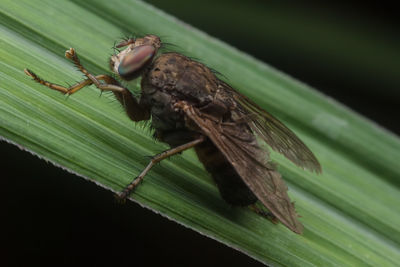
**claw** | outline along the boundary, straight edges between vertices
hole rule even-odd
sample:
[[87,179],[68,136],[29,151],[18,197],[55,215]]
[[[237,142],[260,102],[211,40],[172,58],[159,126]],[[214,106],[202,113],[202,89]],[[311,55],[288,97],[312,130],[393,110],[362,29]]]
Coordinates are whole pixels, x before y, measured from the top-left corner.
[[66,50],[65,54],[65,58],[66,57],[69,59],[73,59],[75,57],[76,53],[74,48],[70,48],[69,50]]
[[122,192],[115,194],[114,197],[116,202],[120,204],[125,204],[126,202],[126,196],[124,196]]

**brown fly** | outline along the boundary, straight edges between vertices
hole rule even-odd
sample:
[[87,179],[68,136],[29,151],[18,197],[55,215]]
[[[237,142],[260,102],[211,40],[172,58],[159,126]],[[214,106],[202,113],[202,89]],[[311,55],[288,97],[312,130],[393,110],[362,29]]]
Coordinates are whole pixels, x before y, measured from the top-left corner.
[[235,90],[217,77],[208,67],[181,54],[172,52],[160,54],[161,41],[159,37],[154,35],[147,35],[142,38],[128,39],[120,43],[117,48],[125,47],[122,51],[111,56],[110,61],[111,70],[124,80],[132,80],[141,76],[141,97],[137,99],[113,77],[106,75],[93,75],[82,66],[74,49],[67,50],[65,55],[88,78],[68,88],[45,81],[26,68],[24,72],[37,82],[69,96],[86,86],[93,84],[102,91],[111,91],[125,109],[130,119],[134,121],[150,120],[157,139],[170,145],[171,149],[154,156],[146,167],[118,196],[124,200],[141,181],[154,164],[166,158],[193,147],[199,158],[216,183],[223,199],[230,204],[238,206],[254,206],[258,199],[270,212],[273,219],[277,219],[296,233],[302,233],[303,227],[299,221],[293,204],[287,194],[287,187],[272,163],[268,160],[268,152],[262,149],[256,139],[256,134],[275,150],[281,153],[297,165],[311,171],[321,172],[321,166],[313,154],[297,136],[279,121],[252,101]]

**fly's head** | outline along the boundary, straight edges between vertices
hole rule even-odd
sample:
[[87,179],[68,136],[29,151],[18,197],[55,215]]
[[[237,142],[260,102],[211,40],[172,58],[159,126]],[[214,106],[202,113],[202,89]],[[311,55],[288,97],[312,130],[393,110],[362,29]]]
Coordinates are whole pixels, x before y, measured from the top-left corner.
[[132,80],[136,78],[141,75],[143,71],[150,65],[158,51],[161,46],[161,41],[159,37],[155,35],[147,35],[141,38],[133,38],[125,40],[117,45],[116,48],[120,48],[125,47],[122,51],[117,54],[112,55],[110,59],[110,66],[112,71],[125,80]]

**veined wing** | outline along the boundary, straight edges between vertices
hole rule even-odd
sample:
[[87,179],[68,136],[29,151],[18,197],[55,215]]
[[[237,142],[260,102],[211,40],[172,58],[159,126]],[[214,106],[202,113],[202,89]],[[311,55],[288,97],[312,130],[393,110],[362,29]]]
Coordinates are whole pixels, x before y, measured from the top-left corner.
[[[246,123],[222,123],[205,114],[201,113],[198,109],[185,103],[179,106],[187,115],[189,127],[198,128],[208,137],[225,156],[245,183],[257,197],[269,210],[273,214],[285,225],[294,232],[302,234],[303,228],[302,224],[298,220],[298,216],[287,194],[287,187],[281,177],[281,176],[267,160],[267,152],[259,147],[253,133],[248,127]],[[194,123],[194,126],[189,125]]]
[[319,173],[322,172],[321,166],[317,159],[309,149],[295,134],[282,123],[280,121],[264,110],[251,100],[233,89],[229,87],[231,93],[233,97],[239,105],[240,111],[248,117],[248,124],[252,130],[266,142],[274,150],[280,153],[297,165],[305,169]]

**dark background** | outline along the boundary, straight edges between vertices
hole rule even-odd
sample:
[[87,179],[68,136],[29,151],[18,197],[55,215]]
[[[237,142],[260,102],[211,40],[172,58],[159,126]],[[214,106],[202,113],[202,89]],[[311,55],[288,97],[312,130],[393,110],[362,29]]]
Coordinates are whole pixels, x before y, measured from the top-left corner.
[[[111,193],[95,185],[55,167],[5,142],[0,142],[2,174],[1,184],[2,208],[5,212],[2,217],[1,252],[0,265],[5,266],[74,266],[78,265],[99,266],[128,266],[141,264],[147,266],[261,266],[261,264],[246,256],[165,219],[132,203],[121,205],[116,204]],[[321,91],[397,134],[400,130],[398,119],[400,72],[400,38],[398,34],[399,21],[396,7],[381,1],[376,4],[349,2],[345,4],[315,2],[231,1],[159,1],[148,1],[194,26],[258,58]]]

